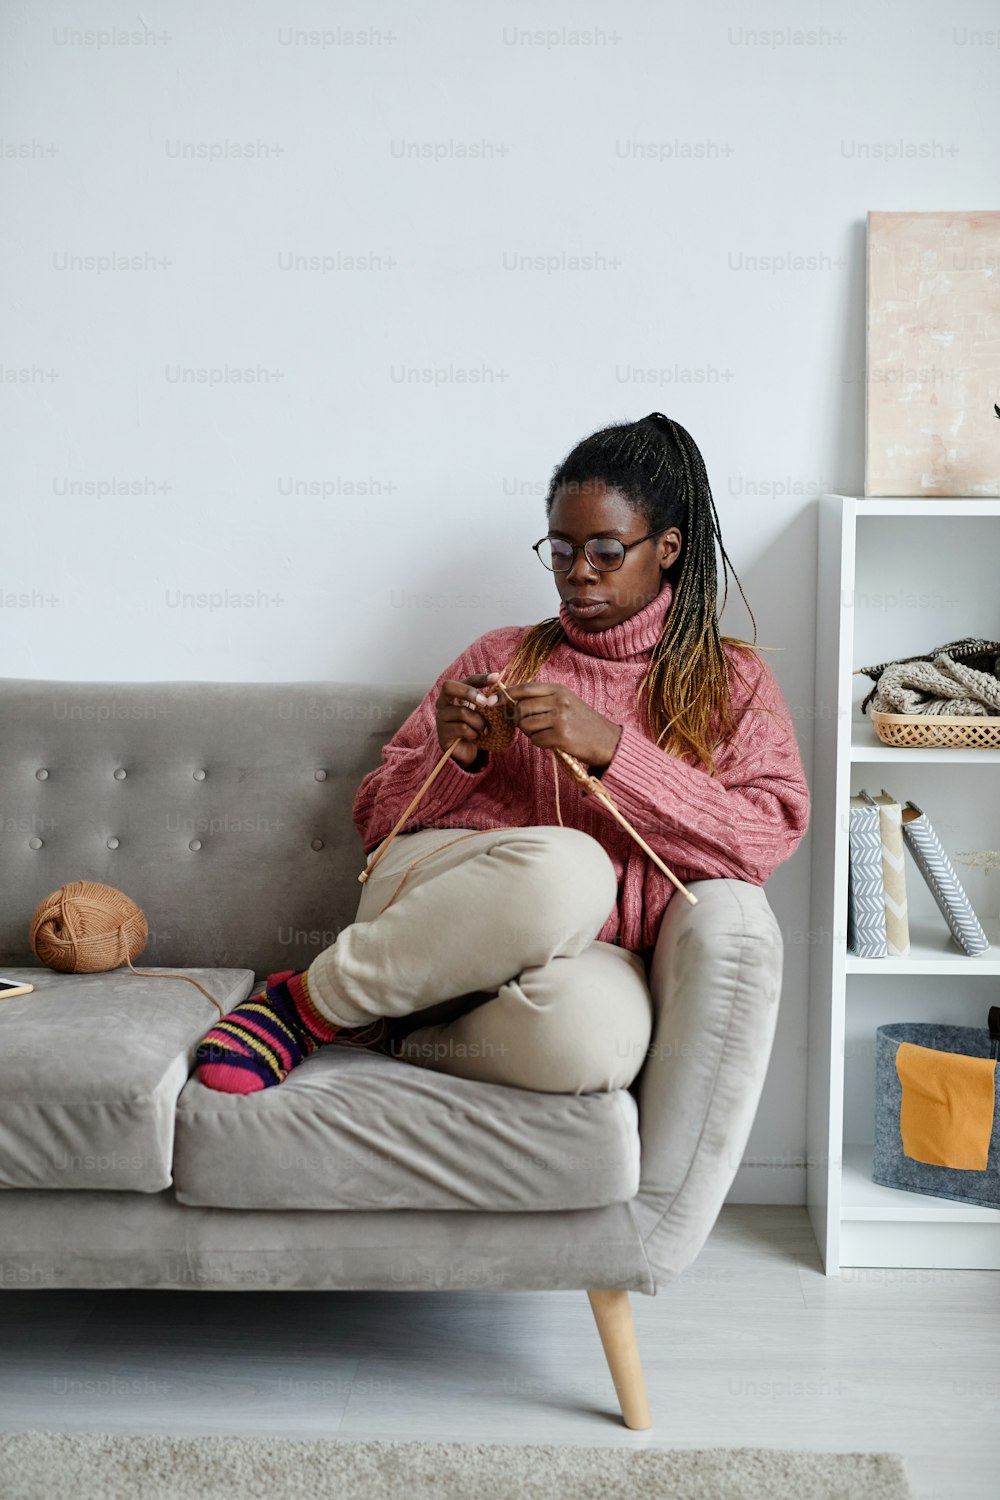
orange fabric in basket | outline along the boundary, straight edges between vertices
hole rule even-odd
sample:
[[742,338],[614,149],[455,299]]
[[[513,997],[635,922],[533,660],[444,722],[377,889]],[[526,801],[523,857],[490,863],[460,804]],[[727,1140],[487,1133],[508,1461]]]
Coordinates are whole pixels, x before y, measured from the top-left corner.
[[904,1155],[921,1162],[966,1170],[986,1170],[994,1116],[996,1060],[936,1050],[904,1042],[896,1050],[896,1070],[902,1086],[902,1101],[900,1125]]

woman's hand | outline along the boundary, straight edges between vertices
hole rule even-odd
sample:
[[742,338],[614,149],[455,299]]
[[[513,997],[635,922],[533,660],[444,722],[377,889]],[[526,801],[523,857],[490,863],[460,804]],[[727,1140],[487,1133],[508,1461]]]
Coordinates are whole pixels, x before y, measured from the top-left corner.
[[480,692],[500,677],[499,671],[488,674],[477,674],[462,680],[447,680],[443,683],[435,706],[436,730],[442,749],[446,749],[457,737],[461,742],[455,747],[451,758],[463,766],[471,766],[480,753],[478,743],[479,736],[486,726],[486,719],[471,706],[480,701],[485,707],[496,703],[498,695]]
[[570,688],[560,683],[529,681],[506,689],[516,704],[509,706],[512,721],[542,750],[561,749],[597,770],[604,768],[612,759],[622,731],[622,726],[606,718],[580,699]]

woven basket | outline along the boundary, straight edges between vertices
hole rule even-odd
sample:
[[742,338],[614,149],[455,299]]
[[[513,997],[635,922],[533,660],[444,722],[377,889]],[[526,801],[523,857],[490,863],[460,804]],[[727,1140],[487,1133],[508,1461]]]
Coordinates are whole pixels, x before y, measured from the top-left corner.
[[1000,748],[1000,716],[963,716],[894,714],[872,710],[870,716],[877,735],[886,744],[900,748],[934,747],[943,748]]

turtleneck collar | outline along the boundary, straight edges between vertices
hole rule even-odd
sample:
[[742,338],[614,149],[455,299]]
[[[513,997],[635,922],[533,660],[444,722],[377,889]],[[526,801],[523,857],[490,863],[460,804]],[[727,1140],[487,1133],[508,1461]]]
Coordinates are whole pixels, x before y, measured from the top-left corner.
[[640,657],[649,653],[662,633],[665,620],[672,598],[672,587],[663,573],[660,592],[639,611],[619,623],[603,629],[586,629],[570,614],[564,601],[560,601],[559,616],[569,643],[575,650],[594,657],[620,660]]

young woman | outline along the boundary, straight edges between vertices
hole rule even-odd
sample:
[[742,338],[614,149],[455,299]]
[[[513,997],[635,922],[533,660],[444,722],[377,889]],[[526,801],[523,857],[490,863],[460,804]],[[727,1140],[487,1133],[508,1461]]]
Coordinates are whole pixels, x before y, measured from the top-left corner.
[[[605,806],[566,775],[552,749],[568,751],[599,778],[620,810],[680,881],[730,877],[761,884],[797,847],[808,824],[809,794],[790,717],[773,675],[753,644],[719,635],[715,543],[719,542],[727,586],[729,564],[701,454],[686,429],[657,411],[636,422],[608,427],[583,440],[554,471],[546,501],[547,535],[534,546],[560,594],[559,614],[534,625],[488,630],[451,663],[387,745],[356,793],[352,814],[369,861],[455,738],[459,743],[365,882],[356,919],[304,970],[270,975],[266,987],[215,1025],[199,1045],[197,1075],[209,1088],[246,1093],[280,1083],[301,1059],[326,1043],[361,1046],[454,1075],[547,1091],[576,1093],[629,1086],[643,1065],[652,1033],[650,962],[673,885]],[[501,753],[480,748],[485,709],[499,702],[515,727],[513,743]],[[489,691],[500,674],[508,695]]]

